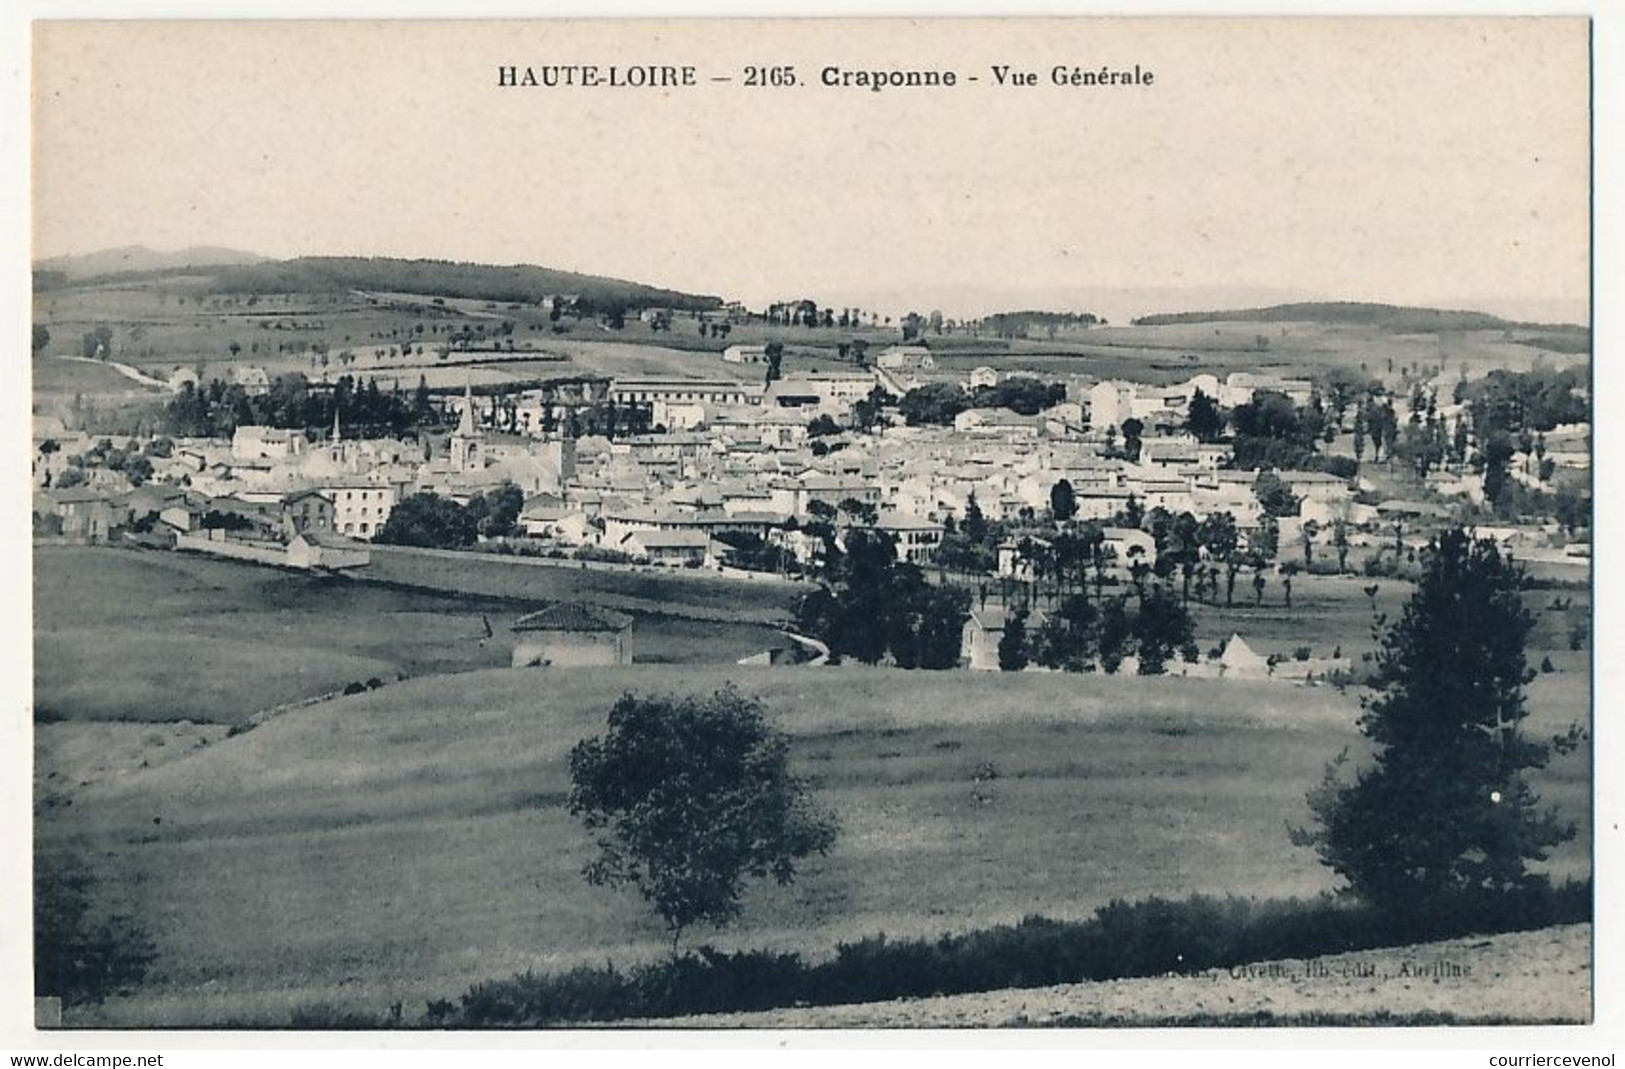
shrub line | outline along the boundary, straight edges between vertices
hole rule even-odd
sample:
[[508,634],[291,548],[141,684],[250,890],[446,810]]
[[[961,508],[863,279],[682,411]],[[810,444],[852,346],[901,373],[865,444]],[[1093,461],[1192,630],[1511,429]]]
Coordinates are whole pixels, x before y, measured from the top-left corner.
[[752,950],[725,952],[707,946],[672,959],[621,970],[610,963],[549,974],[533,971],[473,985],[457,1002],[434,1000],[419,1024],[431,1028],[531,1028],[872,1002],[1207,971],[1261,961],[1306,958],[1480,934],[1499,934],[1591,920],[1593,883],[1588,879],[1553,887],[1542,879],[1510,892],[1458,894],[1436,903],[1425,915],[1395,916],[1327,894],[1311,899],[1267,900],[1197,896],[1182,900],[1113,901],[1086,921],[1058,921],[1036,916],[1008,925],[930,939],[893,941],[881,934],[838,946],[832,959],[808,964],[799,954]]

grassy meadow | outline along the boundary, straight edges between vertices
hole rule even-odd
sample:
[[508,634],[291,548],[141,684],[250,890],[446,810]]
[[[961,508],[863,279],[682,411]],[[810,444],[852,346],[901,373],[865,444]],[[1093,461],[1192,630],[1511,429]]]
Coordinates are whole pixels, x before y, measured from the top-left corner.
[[[508,664],[512,649],[508,627],[542,599],[591,596],[599,571],[511,588],[494,581],[483,592],[417,590],[172,553],[76,547],[37,547],[34,552],[36,719],[243,722],[262,710],[342,689],[349,683],[472,670]],[[773,629],[747,619],[678,620],[658,609],[659,577],[641,577],[644,598],[629,607],[637,615],[635,656],[650,662],[727,663],[785,641]],[[531,569],[548,577],[563,569]],[[470,565],[471,576],[488,573]],[[496,634],[486,639],[486,620]]]
[[[1331,755],[1358,742],[1354,697],[1275,684],[1026,674],[1018,678],[857,668],[756,670],[652,666],[585,671],[492,670],[417,680],[283,714],[247,733],[197,748],[183,758],[89,786],[36,820],[40,850],[71,849],[93,859],[105,895],[149,929],[160,955],[140,994],[86,1012],[85,1022],[139,1026],[284,1021],[293,1009],[321,1003],[379,1010],[391,1002],[456,996],[471,982],[534,967],[642,960],[660,953],[666,936],[635,894],[588,887],[578,875],[591,843],[564,808],[569,746],[601,730],[608,707],[621,692],[706,692],[731,679],[762,699],[793,740],[793,762],[843,825],[837,846],[789,888],[752,892],[741,925],[726,933],[695,932],[694,942],[827,952],[836,941],[872,934],[927,935],[1041,914],[1081,918],[1110,898],[1214,892],[1273,897],[1317,892],[1331,883],[1310,852],[1290,846],[1284,825],[1307,818],[1303,797]],[[1558,760],[1537,781],[1545,797],[1587,828],[1589,762],[1584,751]],[[1584,845],[1570,845],[1551,864],[1560,875],[1589,871]]]
[[536,600],[575,599],[632,612],[661,612],[698,620],[743,621],[774,625],[787,619],[806,586],[767,575],[751,579],[736,579],[654,566],[583,567],[581,563],[506,556],[440,552],[374,546],[369,579],[473,596],[500,596]]

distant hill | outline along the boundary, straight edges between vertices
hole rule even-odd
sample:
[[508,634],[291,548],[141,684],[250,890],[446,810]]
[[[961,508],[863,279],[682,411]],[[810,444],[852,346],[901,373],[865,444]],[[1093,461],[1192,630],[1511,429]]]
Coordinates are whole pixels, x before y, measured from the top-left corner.
[[[1399,333],[1424,332],[1443,330],[1498,330],[1540,327],[1552,330],[1552,325],[1513,322],[1487,313],[1358,302],[1305,302],[1243,309],[1154,314],[1133,319],[1134,325],[1150,326],[1215,322],[1311,322],[1335,325],[1368,326]],[[1576,332],[1585,329],[1575,325]]]
[[197,246],[171,251],[161,251],[138,245],[133,245],[81,254],[56,257],[37,261],[34,266],[37,271],[60,275],[70,283],[104,276],[182,271],[191,268],[211,268],[263,262],[266,258],[254,253],[220,247]]
[[575,273],[526,264],[504,266],[421,259],[338,257],[301,257],[295,259],[230,266],[217,273],[212,289],[224,293],[328,292],[353,289],[420,294],[489,301],[534,303],[547,296],[570,296],[594,306],[630,308],[660,306],[691,310],[715,308],[722,304],[720,297],[685,293],[612,278]]

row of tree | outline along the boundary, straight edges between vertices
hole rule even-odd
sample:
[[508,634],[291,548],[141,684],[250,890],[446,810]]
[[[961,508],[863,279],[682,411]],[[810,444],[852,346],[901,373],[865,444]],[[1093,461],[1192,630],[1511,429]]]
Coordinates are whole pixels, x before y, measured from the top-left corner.
[[361,383],[349,375],[341,376],[330,388],[312,389],[304,374],[296,372],[277,376],[264,393],[252,394],[241,385],[214,379],[202,387],[188,383],[164,406],[161,423],[165,433],[179,437],[230,437],[238,426],[266,426],[320,433],[333,427],[336,418],[344,432],[357,437],[400,436],[414,430],[446,424],[448,414],[430,393],[424,380],[410,393],[398,387],[386,392],[371,378]]
[[803,528],[823,541],[821,586],[801,599],[794,618],[799,630],[828,644],[833,658],[849,658],[874,665],[889,655],[893,664],[903,668],[946,669],[958,666],[963,624],[969,612],[971,593],[955,585],[929,583],[917,565],[898,561],[895,541],[890,535],[871,526],[849,526],[837,540],[830,519],[816,519]]
[[1030,630],[1028,614],[1018,611],[1007,619],[998,649],[1000,669],[1017,672],[1032,663],[1063,671],[1116,673],[1128,655],[1137,657],[1139,675],[1160,675],[1177,656],[1194,663],[1200,655],[1194,639],[1194,622],[1186,606],[1159,582],[1142,591],[1133,602],[1124,594],[1095,603],[1083,594],[1066,596]]

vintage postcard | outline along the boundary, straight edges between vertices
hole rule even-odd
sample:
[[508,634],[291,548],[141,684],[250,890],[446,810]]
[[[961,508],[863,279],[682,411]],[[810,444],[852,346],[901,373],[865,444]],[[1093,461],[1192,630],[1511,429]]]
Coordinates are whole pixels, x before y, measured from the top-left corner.
[[32,25],[32,1004],[36,1027],[63,1039],[97,1030],[428,1030],[1418,1027],[1587,1024],[1594,1020],[1591,28],[1586,18],[42,21]]

